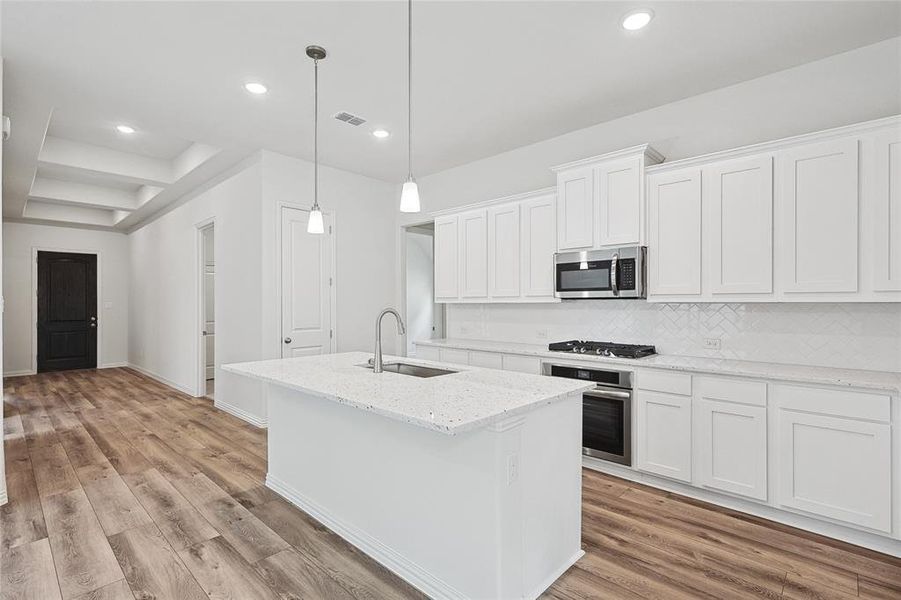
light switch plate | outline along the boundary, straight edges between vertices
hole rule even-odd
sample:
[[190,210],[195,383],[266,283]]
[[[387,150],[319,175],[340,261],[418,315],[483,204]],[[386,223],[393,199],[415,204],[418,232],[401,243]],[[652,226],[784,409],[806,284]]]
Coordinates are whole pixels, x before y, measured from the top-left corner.
[[721,338],[704,338],[704,348],[710,350],[721,350]]

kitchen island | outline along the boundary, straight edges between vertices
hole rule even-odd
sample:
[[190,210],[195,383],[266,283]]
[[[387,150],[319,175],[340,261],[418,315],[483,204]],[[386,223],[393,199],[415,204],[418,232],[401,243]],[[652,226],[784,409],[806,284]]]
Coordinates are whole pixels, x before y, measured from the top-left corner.
[[[577,381],[386,356],[386,372],[376,373],[366,366],[370,353],[347,353],[226,365],[224,370],[267,382],[269,434],[267,485],[432,598],[535,598],[581,556],[581,392],[592,385]],[[453,371],[428,377],[390,372],[387,364],[397,361]]]

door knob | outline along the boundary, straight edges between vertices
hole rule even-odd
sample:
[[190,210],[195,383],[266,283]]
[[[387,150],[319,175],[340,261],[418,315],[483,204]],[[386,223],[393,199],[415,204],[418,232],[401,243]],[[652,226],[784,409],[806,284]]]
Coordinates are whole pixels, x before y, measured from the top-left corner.
[[90,319],[91,321],[95,321],[97,320],[96,316],[92,316]]
[[94,322],[91,322],[90,324],[90,328],[96,328],[97,326],[98,325]]
[[288,337],[285,337],[284,339],[284,343],[286,344],[290,344],[292,342],[292,338]]

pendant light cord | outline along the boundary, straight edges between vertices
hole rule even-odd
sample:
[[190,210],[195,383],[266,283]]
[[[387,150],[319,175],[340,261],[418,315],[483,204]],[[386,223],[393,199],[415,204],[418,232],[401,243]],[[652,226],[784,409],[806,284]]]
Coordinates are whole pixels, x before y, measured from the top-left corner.
[[318,63],[318,59],[314,59],[314,203],[313,210],[319,210],[318,197]]
[[412,0],[408,0],[408,180],[413,181],[412,156],[412,136],[413,132],[412,127]]

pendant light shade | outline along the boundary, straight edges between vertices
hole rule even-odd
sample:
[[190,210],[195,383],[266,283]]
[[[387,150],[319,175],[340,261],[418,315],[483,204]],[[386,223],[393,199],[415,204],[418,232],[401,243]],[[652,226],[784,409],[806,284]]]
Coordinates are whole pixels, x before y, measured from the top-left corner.
[[324,234],[324,229],[323,216],[321,210],[315,205],[310,212],[307,227],[307,232],[313,234]]
[[408,0],[408,179],[403,185],[400,203],[400,211],[404,213],[419,213],[421,208],[418,186],[413,177],[412,156],[412,0]]
[[400,211],[406,213],[416,213],[420,212],[420,200],[417,182],[409,180],[403,184],[400,205]]
[[307,232],[311,234],[324,234],[324,229],[323,216],[318,201],[318,86],[318,62],[326,57],[326,52],[322,47],[311,45],[306,48],[306,53],[314,62],[314,201],[309,214],[307,228]]

